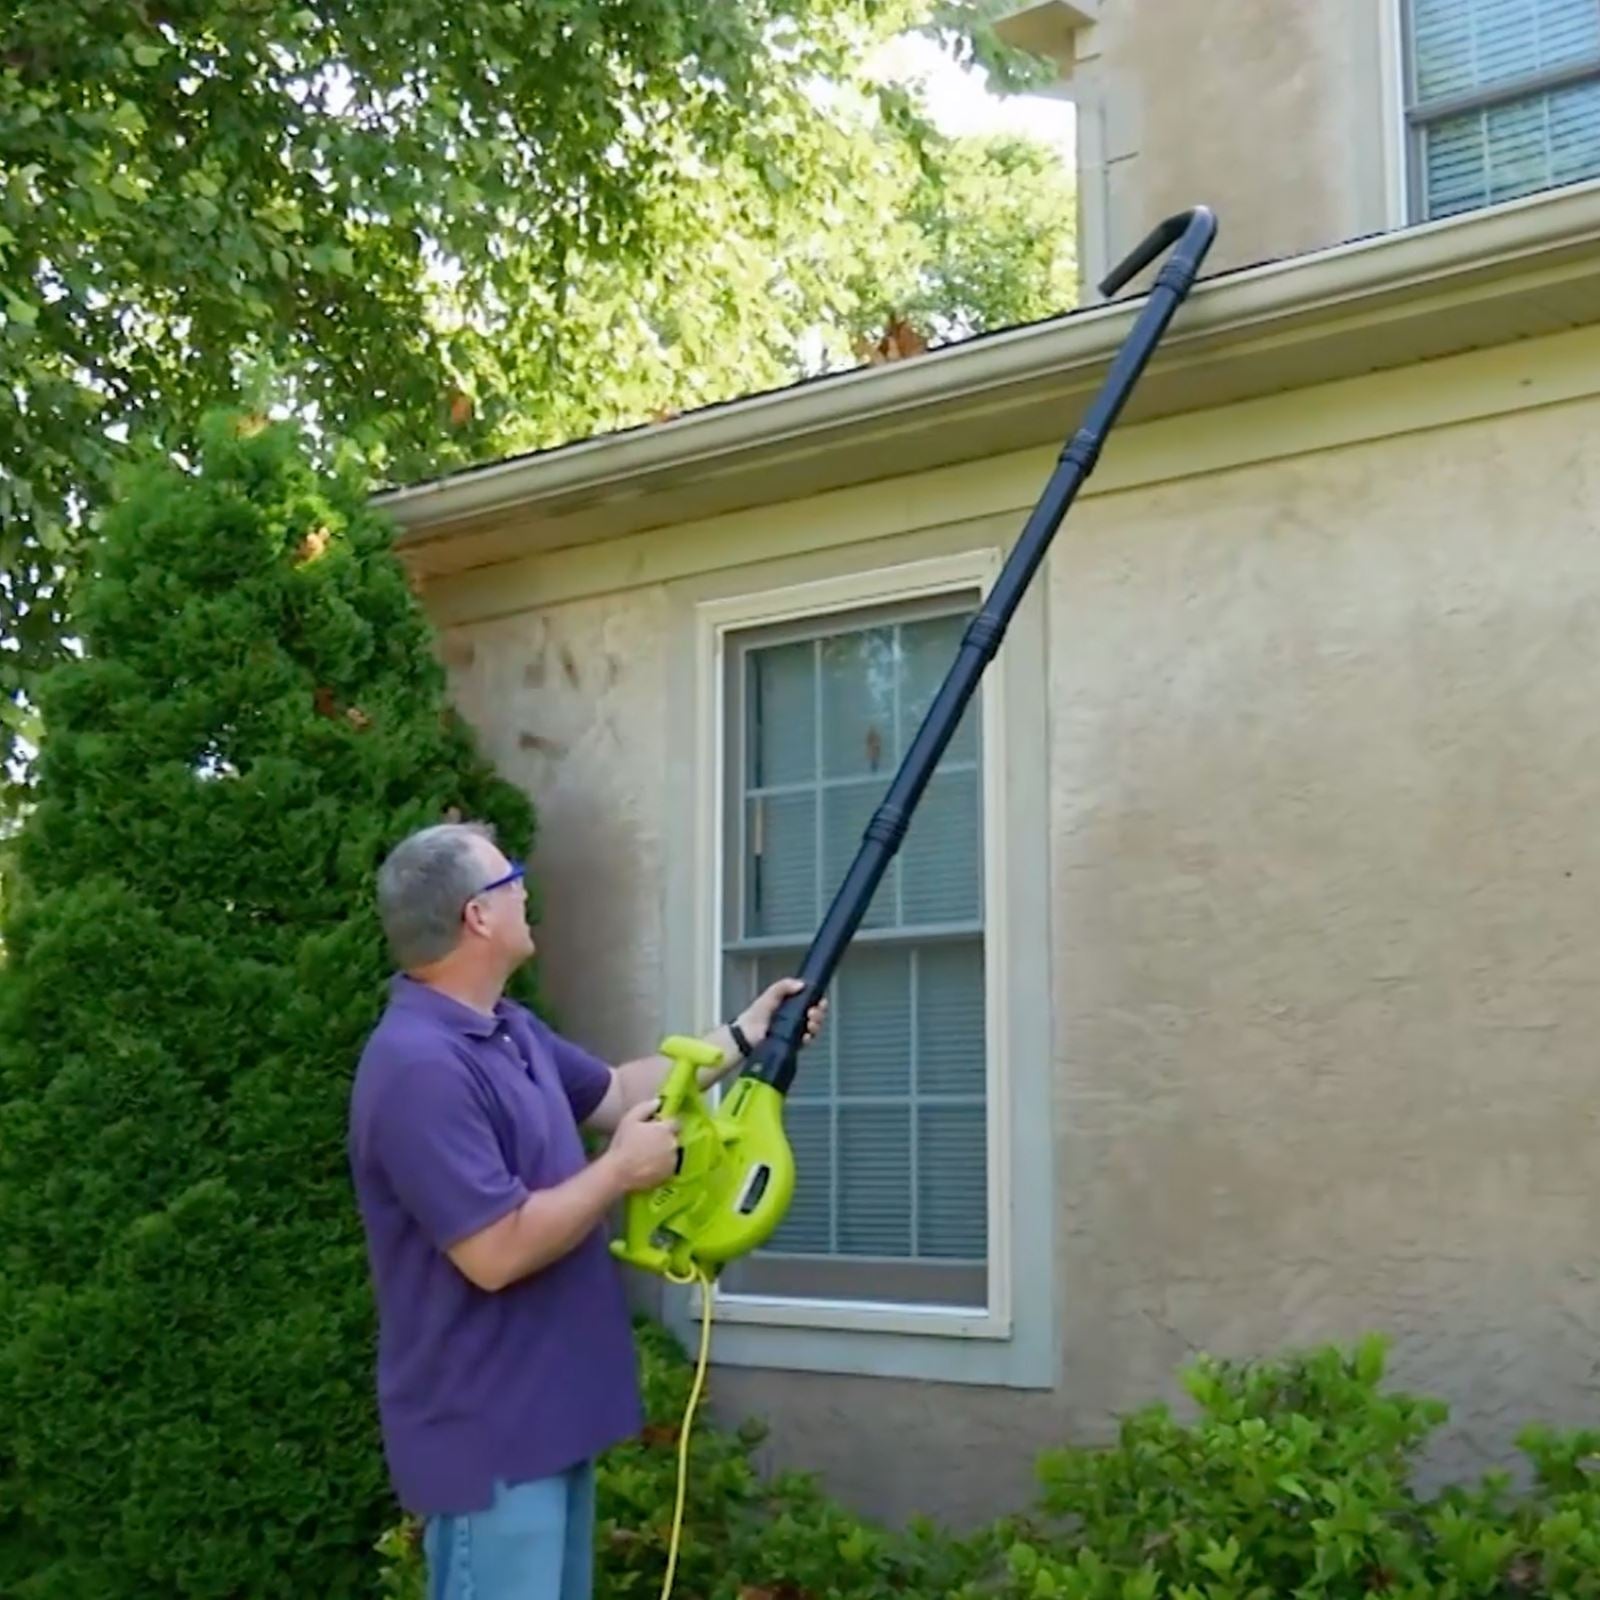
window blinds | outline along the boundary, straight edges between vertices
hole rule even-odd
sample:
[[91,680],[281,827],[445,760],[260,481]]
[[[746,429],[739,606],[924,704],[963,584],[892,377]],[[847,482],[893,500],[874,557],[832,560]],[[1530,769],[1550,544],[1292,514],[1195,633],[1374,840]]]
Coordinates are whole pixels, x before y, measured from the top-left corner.
[[[980,708],[973,700],[931,779],[910,828],[835,976],[828,1033],[806,1052],[790,1097],[785,1123],[804,1178],[768,1253],[894,1261],[983,1262],[987,1253],[986,1016],[982,927]],[[836,632],[748,651],[744,670],[743,939],[785,944],[809,939],[856,851],[860,837],[956,654],[967,612]],[[762,952],[756,982],[764,986],[793,968],[794,955],[788,947]]]
[[[1572,81],[1573,76],[1592,64],[1600,74],[1600,0],[1412,0],[1412,68],[1415,110],[1421,122],[1419,160],[1426,216],[1443,217],[1600,174],[1600,79]],[[1437,118],[1427,115],[1432,107],[1442,108]]]

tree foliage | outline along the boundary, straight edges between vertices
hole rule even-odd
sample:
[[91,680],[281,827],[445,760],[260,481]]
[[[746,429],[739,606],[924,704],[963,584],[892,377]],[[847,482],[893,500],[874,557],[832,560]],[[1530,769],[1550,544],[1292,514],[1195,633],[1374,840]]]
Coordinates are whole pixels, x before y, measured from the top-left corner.
[[0,1475],[0,1592],[14,1599],[358,1596],[372,1590],[370,1552],[390,1505],[372,1399],[370,1291],[344,1154],[344,1110],[353,1061],[378,1012],[388,967],[372,908],[372,873],[398,837],[453,810],[494,821],[508,850],[525,852],[534,826],[523,795],[491,774],[447,704],[429,632],[358,479],[314,474],[292,431],[211,420],[193,471],[164,462],[141,467],[111,511],[72,621],[85,647],[38,686],[49,730],[3,911],[10,959],[0,967]]
[[310,420],[325,439],[352,442],[392,481],[718,399],[853,359],[860,338],[909,308],[963,330],[1062,309],[1071,287],[1050,255],[1071,249],[1064,181],[1004,148],[974,149],[935,136],[910,93],[869,73],[876,44],[918,28],[1019,83],[1028,71],[995,43],[982,0],[411,0],[145,0],[87,7],[18,0],[0,43],[0,689],[0,761],[27,708],[17,691],[58,652],[83,533],[132,442],[185,448],[206,408],[248,391]]

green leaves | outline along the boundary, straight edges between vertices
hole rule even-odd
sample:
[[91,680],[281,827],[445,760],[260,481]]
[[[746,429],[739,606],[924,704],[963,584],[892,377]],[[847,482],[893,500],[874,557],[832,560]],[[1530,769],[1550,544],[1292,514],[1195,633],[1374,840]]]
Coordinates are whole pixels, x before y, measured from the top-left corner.
[[[356,440],[373,473],[395,482],[784,384],[821,367],[852,365],[893,315],[911,318],[933,339],[1064,309],[1071,301],[1069,184],[1036,156],[936,139],[910,97],[869,77],[876,45],[904,29],[928,27],[951,49],[1001,59],[977,0],[659,0],[620,7],[605,0],[462,0],[446,9],[412,0],[385,7],[381,27],[359,8],[268,0],[246,7],[209,0],[143,24],[139,8],[72,9],[50,0],[23,0],[8,12],[0,223],[6,265],[0,389],[27,399],[0,422],[0,479],[26,485],[30,498],[12,507],[0,595],[0,636],[17,637],[25,614],[43,617],[19,664],[26,679],[59,657],[82,550],[83,514],[107,503],[117,462],[138,443],[191,451],[206,407],[235,403],[234,374],[266,358],[276,377],[267,403],[316,420],[328,456]],[[452,390],[475,397],[470,419],[448,418]],[[58,548],[44,547],[46,525],[66,532]]]
[[1158,1595],[1211,1600],[1227,1597],[1325,1596],[1361,1600],[1372,1594],[1425,1596],[1600,1594],[1600,1568],[1585,1569],[1590,1589],[1565,1587],[1579,1571],[1566,1540],[1589,1561],[1600,1520],[1600,1477],[1583,1469],[1570,1478],[1562,1465],[1592,1454],[1593,1435],[1554,1440],[1530,1432],[1523,1444],[1550,1475],[1522,1502],[1509,1500],[1504,1479],[1491,1475],[1476,1489],[1452,1488],[1429,1502],[1414,1487],[1416,1455],[1445,1412],[1438,1402],[1384,1391],[1385,1341],[1370,1337],[1348,1351],[1330,1348],[1248,1363],[1197,1362],[1182,1376],[1200,1412],[1192,1424],[1182,1427],[1160,1406],[1125,1419],[1115,1450],[1054,1452],[1041,1465],[1045,1509],[1079,1531],[1068,1556],[1041,1545],[1036,1564],[1060,1558],[1081,1576],[1089,1553],[1105,1581],[1083,1594],[1113,1596],[1115,1575],[1158,1580]]
[[307,252],[306,263],[310,269],[319,273],[335,273],[347,278],[354,276],[357,270],[354,252],[347,246],[338,246],[323,242]]
[[[1440,1414],[1435,1402],[1381,1392],[1384,1342],[1369,1338],[1350,1350],[1331,1348],[1249,1363],[1199,1362],[1182,1375],[1202,1411],[1187,1427],[1156,1406],[1126,1418],[1115,1446],[1057,1451],[1041,1461],[1042,1501],[1038,1521],[1013,1517],[959,1537],[922,1521],[892,1534],[853,1517],[799,1476],[762,1484],[745,1467],[743,1454],[755,1441],[703,1423],[696,1434],[682,1582],[704,1600],[1097,1600],[1513,1600],[1593,1600],[1600,1595],[1600,1435],[1529,1430],[1523,1441],[1540,1475],[1533,1493],[1515,1501],[1497,1476],[1426,1499],[1414,1489],[1416,1426]],[[675,1432],[690,1382],[686,1355],[659,1326],[639,1324],[649,1419],[645,1443],[618,1451],[601,1463],[598,1597],[611,1600],[659,1593],[664,1557],[660,1507],[672,1502]],[[382,1541],[382,1592],[399,1600],[422,1600],[421,1553],[404,1528],[393,1528]],[[1275,1470],[1286,1459],[1299,1463],[1293,1474]],[[1402,1421],[1403,1446],[1388,1445]]]

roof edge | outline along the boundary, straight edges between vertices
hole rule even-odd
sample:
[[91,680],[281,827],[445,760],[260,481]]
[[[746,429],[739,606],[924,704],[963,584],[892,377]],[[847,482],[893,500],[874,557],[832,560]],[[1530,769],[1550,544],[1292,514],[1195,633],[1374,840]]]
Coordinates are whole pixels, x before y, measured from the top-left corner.
[[[839,373],[715,405],[665,422],[589,438],[381,492],[372,501],[399,525],[401,545],[447,537],[450,528],[522,507],[635,497],[661,478],[744,466],[848,428],[857,437],[937,405],[942,415],[987,404],[996,393],[1098,367],[1116,353],[1144,302],[1142,291],[1042,322],[998,331],[893,364]],[[1180,308],[1145,378],[1271,331],[1356,313],[1374,305],[1444,292],[1600,244],[1600,180],[1444,220],[1358,239],[1307,254],[1202,278]]]

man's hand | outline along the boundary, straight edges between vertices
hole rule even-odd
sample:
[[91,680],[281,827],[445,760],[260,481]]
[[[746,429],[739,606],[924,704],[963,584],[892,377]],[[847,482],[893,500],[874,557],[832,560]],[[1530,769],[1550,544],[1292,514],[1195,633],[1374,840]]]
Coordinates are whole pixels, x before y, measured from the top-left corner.
[[[784,978],[769,986],[736,1020],[752,1048],[762,1043],[770,1030],[774,1015],[783,1001],[806,987],[798,978]],[[826,1019],[828,1003],[825,998],[808,1009],[802,1045],[808,1045],[816,1039]]]
[[[625,1123],[639,1123],[642,1132],[651,1126],[641,1120],[651,1114],[640,1106],[653,1105],[672,1065],[664,1056],[656,1055],[613,1067],[612,1084],[583,1125],[591,1130],[619,1135]],[[771,985],[735,1019],[753,1050],[768,1036],[774,1014],[784,1000],[805,987],[797,978],[784,978]],[[739,1064],[740,1052],[728,1026],[722,1025],[707,1040],[724,1053],[721,1066],[701,1069],[696,1078],[702,1091],[709,1090]],[[814,1042],[826,1020],[828,1004],[825,998],[809,1008],[801,1046]],[[645,1135],[659,1154],[660,1137],[653,1132]],[[648,1188],[663,1179],[657,1176],[638,1183],[638,1188]]]
[[654,1120],[660,1101],[652,1099],[630,1107],[622,1116],[602,1160],[608,1164],[625,1194],[652,1188],[674,1174],[677,1160],[677,1123],[674,1119]]

